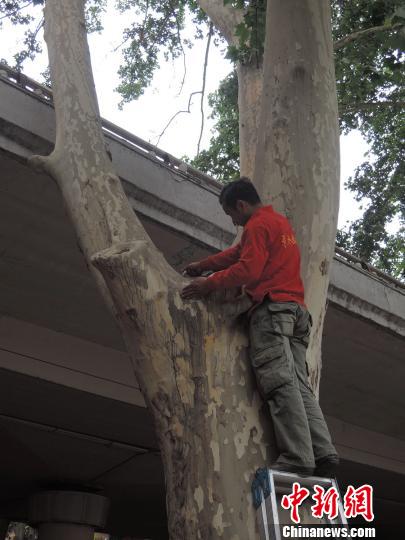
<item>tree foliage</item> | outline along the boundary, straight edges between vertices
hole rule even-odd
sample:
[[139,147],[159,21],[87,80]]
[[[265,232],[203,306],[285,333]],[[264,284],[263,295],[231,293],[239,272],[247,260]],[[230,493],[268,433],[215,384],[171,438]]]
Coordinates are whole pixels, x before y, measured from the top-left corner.
[[201,38],[203,34],[203,28],[207,21],[206,15],[193,0],[118,0],[117,5],[120,12],[129,12],[129,16],[134,19],[130,25],[124,29],[123,38],[123,62],[119,69],[121,83],[117,89],[123,99],[122,103],[128,102],[139,97],[151,82],[155,71],[159,68],[160,54],[163,52],[165,60],[178,58],[184,51],[184,47],[192,47],[192,42],[182,37],[187,14],[191,15],[195,28],[195,38]]
[[[255,0],[252,2],[245,2],[241,1],[233,2],[236,7],[245,9],[244,20],[238,24],[235,33],[238,38],[238,46],[232,45],[228,47],[227,57],[234,61],[238,61],[244,63],[248,63],[253,62],[259,65],[264,51],[265,29],[266,0]],[[224,3],[228,2],[225,0]]]
[[[43,27],[44,21],[41,10],[45,4],[45,0],[0,0],[0,31],[4,20],[8,20],[15,24],[21,25],[25,27],[23,46],[22,50],[14,55],[14,68],[19,71],[21,70],[25,61],[34,59],[36,55],[42,52],[42,47],[41,42],[38,38],[38,34]],[[107,0],[86,0],[86,24],[88,32],[102,31],[102,15],[105,10]],[[7,63],[3,58],[2,63]]]
[[[358,128],[370,146],[364,161],[346,183],[347,188],[353,192],[357,201],[364,207],[364,215],[338,234],[338,243],[355,254],[398,277],[405,278],[405,242],[404,238],[405,216],[405,170],[404,166],[405,152],[405,119],[404,115],[405,95],[405,73],[403,67],[405,44],[405,3],[397,0],[380,0],[372,2],[365,0],[354,2],[334,2],[334,36],[337,41],[354,32],[374,27],[396,25],[395,31],[381,31],[353,41],[336,51],[336,70],[341,130],[345,133]],[[399,230],[390,234],[388,227],[391,223]]]

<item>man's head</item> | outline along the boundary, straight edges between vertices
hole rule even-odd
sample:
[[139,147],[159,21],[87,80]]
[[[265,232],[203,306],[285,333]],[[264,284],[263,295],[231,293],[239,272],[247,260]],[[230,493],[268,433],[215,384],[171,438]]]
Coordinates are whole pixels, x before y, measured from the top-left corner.
[[242,226],[245,225],[256,209],[262,205],[260,198],[255,188],[248,178],[243,177],[225,185],[220,194],[219,201],[225,213],[230,216],[234,224]]

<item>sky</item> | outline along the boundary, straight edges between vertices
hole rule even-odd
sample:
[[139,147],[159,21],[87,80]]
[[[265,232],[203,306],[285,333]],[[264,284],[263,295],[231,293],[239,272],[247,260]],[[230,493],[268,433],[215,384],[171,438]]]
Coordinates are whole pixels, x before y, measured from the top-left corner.
[[[119,83],[117,72],[121,57],[121,50],[122,30],[128,18],[127,14],[121,15],[115,11],[110,0],[108,10],[104,19],[104,30],[102,34],[90,34],[89,41],[93,71],[101,114],[106,119],[131,132],[179,158],[185,155],[192,157],[196,154],[201,125],[200,94],[193,97],[190,114],[186,113],[179,114],[159,140],[159,136],[170,119],[176,112],[187,109],[190,93],[201,90],[206,41],[196,41],[192,49],[185,48],[186,58],[186,74],[182,91],[181,87],[184,74],[184,65],[183,58],[166,61],[162,58],[160,69],[156,72],[151,85],[138,100],[127,104],[120,110],[118,106],[121,100],[120,95],[115,90]],[[366,143],[358,132],[351,132],[348,136],[341,136],[341,193],[339,219],[339,227],[344,226],[346,222],[357,219],[361,214],[360,206],[354,199],[353,195],[344,188],[344,184],[358,165],[364,161],[364,155],[368,148]],[[204,129],[201,148],[208,148],[213,122],[208,118],[210,111],[207,101],[208,94],[216,90],[220,81],[233,69],[231,63],[224,58],[224,46],[217,47],[211,46],[207,71],[204,105],[205,117]],[[0,31],[0,56],[13,65],[13,55],[22,48],[23,30],[4,21],[3,27]],[[42,81],[41,74],[48,65],[45,42],[44,53],[32,61],[26,61],[23,70],[25,74],[40,82]],[[186,32],[185,37],[194,38],[191,26]],[[35,9],[39,19],[43,13],[39,5]],[[38,36],[43,37],[42,30]]]

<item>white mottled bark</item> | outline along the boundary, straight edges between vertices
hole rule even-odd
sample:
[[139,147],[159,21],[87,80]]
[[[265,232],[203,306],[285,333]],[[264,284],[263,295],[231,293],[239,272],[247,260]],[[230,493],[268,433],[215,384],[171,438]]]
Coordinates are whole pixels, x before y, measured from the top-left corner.
[[268,419],[259,412],[262,404],[254,388],[250,368],[246,361],[246,336],[235,321],[236,313],[247,308],[246,303],[213,297],[206,302],[182,302],[179,292],[186,281],[173,270],[153,245],[130,206],[105,150],[84,27],[83,0],[47,0],[45,11],[45,37],[48,46],[57,125],[56,146],[50,157],[32,157],[32,165],[44,169],[55,178],[61,190],[81,247],[89,266],[93,268],[100,288],[111,305],[124,339],[146,402],[152,413],[161,450],[166,480],[169,533],[172,540],[244,540],[257,538],[250,486],[256,468],[269,462],[269,437],[265,427]]
[[229,3],[225,4],[223,0],[197,0],[198,4],[201,8],[208,16],[217,30],[221,33],[229,45],[233,44],[237,45],[237,39],[234,34],[236,26],[243,21],[243,10],[235,8]]
[[309,357],[312,385],[316,390],[319,384],[321,342],[330,266],[333,255],[337,224],[339,197],[339,145],[337,117],[337,105],[330,20],[330,4],[322,0],[268,0],[262,107],[254,180],[263,197],[290,218],[296,233],[302,256],[302,274],[305,286],[307,303],[314,321]]
[[238,84],[239,131],[240,165],[241,176],[246,176],[252,179],[254,172],[257,144],[258,142],[258,128],[261,109],[260,110],[263,80],[263,74],[262,65],[246,64],[240,64],[237,66]]

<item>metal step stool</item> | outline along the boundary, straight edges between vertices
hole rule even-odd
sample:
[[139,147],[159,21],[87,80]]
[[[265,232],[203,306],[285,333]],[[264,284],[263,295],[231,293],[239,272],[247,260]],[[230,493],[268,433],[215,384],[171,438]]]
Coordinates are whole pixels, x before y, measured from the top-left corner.
[[[252,485],[253,502],[256,509],[260,535],[260,540],[282,540],[282,526],[287,525],[313,525],[347,526],[347,520],[345,516],[336,479],[311,476],[307,477],[292,473],[278,471],[265,468],[257,469]],[[331,519],[327,516],[316,518],[312,516],[309,503],[314,504],[312,496],[316,484],[327,490],[332,487],[336,489],[339,496],[337,505],[338,515],[336,519]],[[298,482],[301,487],[305,487],[310,491],[310,495],[299,508],[301,519],[300,524],[295,524],[290,518],[290,512],[281,507],[281,497],[292,492],[294,482]]]

